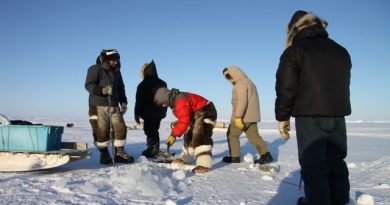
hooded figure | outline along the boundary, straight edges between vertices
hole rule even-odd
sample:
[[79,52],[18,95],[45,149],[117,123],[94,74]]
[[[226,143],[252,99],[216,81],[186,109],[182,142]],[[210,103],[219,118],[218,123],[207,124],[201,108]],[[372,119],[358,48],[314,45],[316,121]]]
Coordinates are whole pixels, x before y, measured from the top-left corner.
[[212,167],[212,148],[213,142],[212,137],[213,131],[217,117],[217,112],[213,103],[202,97],[196,94],[188,92],[181,92],[177,89],[170,90],[166,88],[159,88],[154,97],[154,102],[158,105],[164,107],[170,107],[177,120],[173,125],[171,133],[166,142],[167,146],[172,146],[176,140],[177,137],[181,137],[184,133],[184,142],[181,154],[178,159],[174,160],[172,164],[190,164],[195,158],[196,166],[192,171],[195,173],[201,173],[210,171]]
[[297,203],[301,205],[310,204],[320,205],[341,204],[347,204],[349,200],[349,177],[348,169],[344,160],[347,155],[347,142],[345,116],[350,115],[351,111],[349,86],[352,66],[350,56],[346,49],[328,37],[326,29],[328,23],[311,13],[304,11],[296,11],[292,17],[288,25],[286,48],[280,58],[280,62],[276,75],[276,87],[275,116],[279,123],[279,130],[281,135],[285,140],[289,139],[290,118],[295,116],[295,122],[299,161],[301,168],[301,176],[304,183],[305,198],[300,198]]
[[[133,157],[125,153],[124,146],[126,143],[126,137],[127,129],[123,117],[127,109],[127,98],[125,92],[125,88],[120,69],[120,56],[116,49],[112,49],[108,50],[102,50],[96,61],[96,64],[91,66],[88,70],[85,83],[85,87],[89,94],[89,118],[94,138],[94,142],[100,152],[100,164],[110,164],[114,162],[125,163],[130,163],[133,161]],[[112,159],[108,150],[110,138],[115,148],[114,161]],[[110,130],[113,129],[114,136],[110,136]]]
[[233,84],[232,95],[232,107],[231,122],[227,132],[228,143],[230,155],[223,158],[223,161],[229,163],[240,163],[240,144],[239,137],[244,131],[250,143],[254,146],[260,157],[259,159],[255,160],[255,163],[264,164],[271,162],[273,159],[263,139],[259,133],[257,123],[260,122],[260,109],[258,93],[255,85],[239,67],[233,65],[223,70],[223,75]]
[[153,60],[149,63],[146,63],[142,66],[141,71],[141,76],[142,80],[137,87],[136,95],[136,99],[134,111],[135,121],[140,125],[140,118],[144,119],[143,120],[143,128],[144,132],[147,137],[147,148],[141,154],[149,158],[153,158],[158,154],[160,146],[160,139],[158,130],[159,130],[161,121],[166,115],[167,108],[162,107],[158,106],[154,103],[154,96],[157,90],[162,87],[167,87],[166,81],[161,80],[158,76],[156,66]]

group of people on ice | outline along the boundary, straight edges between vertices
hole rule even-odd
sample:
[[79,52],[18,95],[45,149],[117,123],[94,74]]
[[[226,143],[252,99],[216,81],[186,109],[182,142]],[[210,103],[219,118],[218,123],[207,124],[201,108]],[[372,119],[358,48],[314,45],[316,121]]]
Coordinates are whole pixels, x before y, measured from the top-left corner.
[[[275,113],[282,139],[289,140],[290,118],[295,117],[296,132],[301,176],[304,183],[305,197],[301,197],[297,203],[301,205],[332,205],[349,203],[349,173],[344,160],[347,154],[347,142],[345,116],[351,114],[349,87],[350,81],[351,60],[347,50],[328,37],[326,29],[328,23],[311,13],[304,11],[295,11],[288,25],[287,32],[286,48],[282,54],[276,76],[276,87]],[[178,137],[184,136],[181,154],[171,163],[186,164],[195,160],[196,165],[192,172],[203,173],[212,170],[212,151],[213,141],[212,136],[217,117],[217,111],[212,101],[194,93],[181,91],[174,88],[168,89],[167,83],[159,78],[155,63],[152,61],[143,65],[141,69],[142,81],[137,87],[134,115],[136,123],[144,122],[143,130],[147,138],[147,147],[141,154],[149,158],[155,157],[160,149],[159,129],[161,120],[166,116],[167,108],[171,108],[177,120],[172,126],[172,130],[166,141],[167,146],[172,146]],[[100,164],[109,164],[113,161],[119,163],[131,163],[135,159],[124,150],[127,129],[123,117],[127,110],[127,100],[121,71],[120,54],[114,49],[102,51],[94,64],[88,70],[85,87],[89,93],[89,117],[95,143],[100,152]],[[274,160],[266,144],[259,133],[257,124],[260,120],[259,98],[256,86],[241,68],[233,65],[222,70],[223,75],[233,85],[231,101],[232,105],[231,122],[227,132],[229,156],[223,157],[222,161],[228,163],[240,163],[240,146],[239,137],[243,132],[260,156],[254,163],[267,164]],[[113,144],[116,150],[111,158],[108,148],[110,136],[114,137]]]

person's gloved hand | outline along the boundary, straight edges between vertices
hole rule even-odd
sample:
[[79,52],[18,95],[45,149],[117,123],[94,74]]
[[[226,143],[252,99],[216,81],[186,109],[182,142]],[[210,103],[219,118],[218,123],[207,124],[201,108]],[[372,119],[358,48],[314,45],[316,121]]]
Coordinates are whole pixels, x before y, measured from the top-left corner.
[[235,126],[241,130],[243,130],[245,127],[245,125],[242,119],[240,118],[235,118],[234,122]]
[[121,103],[120,106],[120,112],[124,115],[126,113],[127,109],[127,104],[125,103]]
[[171,135],[169,136],[168,137],[166,141],[167,146],[171,146],[175,143],[176,139],[176,137]]
[[105,95],[112,95],[112,87],[109,85],[105,86],[107,87],[102,88],[102,93]]
[[279,121],[278,126],[279,124],[279,130],[280,134],[284,140],[288,140],[289,138],[290,125],[290,121],[288,120],[286,121]]
[[137,115],[135,115],[135,119],[134,117],[136,123],[139,124],[140,124],[140,117]]

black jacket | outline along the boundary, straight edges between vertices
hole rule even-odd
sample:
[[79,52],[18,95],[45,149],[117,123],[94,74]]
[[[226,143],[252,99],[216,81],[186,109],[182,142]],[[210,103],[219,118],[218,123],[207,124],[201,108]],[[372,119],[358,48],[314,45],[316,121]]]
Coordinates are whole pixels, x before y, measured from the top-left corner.
[[[110,68],[105,70],[102,65],[98,62],[97,64],[91,66],[88,71],[85,83],[85,87],[89,94],[89,105],[96,106],[118,106],[120,102],[128,104],[127,99],[125,92],[125,88],[124,84],[120,70],[120,66],[114,69]],[[109,84],[113,87],[112,92],[114,93],[110,96],[111,105],[109,103],[107,94],[103,96],[102,89]]]
[[134,115],[140,117],[145,120],[146,119],[162,119],[166,116],[167,108],[160,107],[154,103],[154,96],[158,88],[167,87],[166,82],[162,80],[158,77],[157,70],[154,62],[152,61],[141,71],[144,78],[141,82],[137,87],[136,95],[136,99],[134,111]]
[[350,81],[351,60],[347,50],[329,38],[325,29],[319,25],[314,25],[303,29],[297,33],[292,42],[292,45],[287,48],[280,57],[280,62],[276,76],[276,90],[275,113],[277,121],[283,121],[287,120],[292,116],[297,117],[302,116],[325,117],[341,117],[349,115],[351,113],[349,85]]

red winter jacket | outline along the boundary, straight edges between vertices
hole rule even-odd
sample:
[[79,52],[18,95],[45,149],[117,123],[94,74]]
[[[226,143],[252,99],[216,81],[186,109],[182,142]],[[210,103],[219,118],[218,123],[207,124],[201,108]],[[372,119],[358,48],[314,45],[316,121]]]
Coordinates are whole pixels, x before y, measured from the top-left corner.
[[179,94],[175,96],[173,108],[173,114],[177,117],[178,121],[172,130],[171,135],[178,137],[182,136],[190,125],[191,121],[191,118],[193,118],[195,113],[204,107],[208,102],[208,100],[199,95],[187,92],[180,92]]

